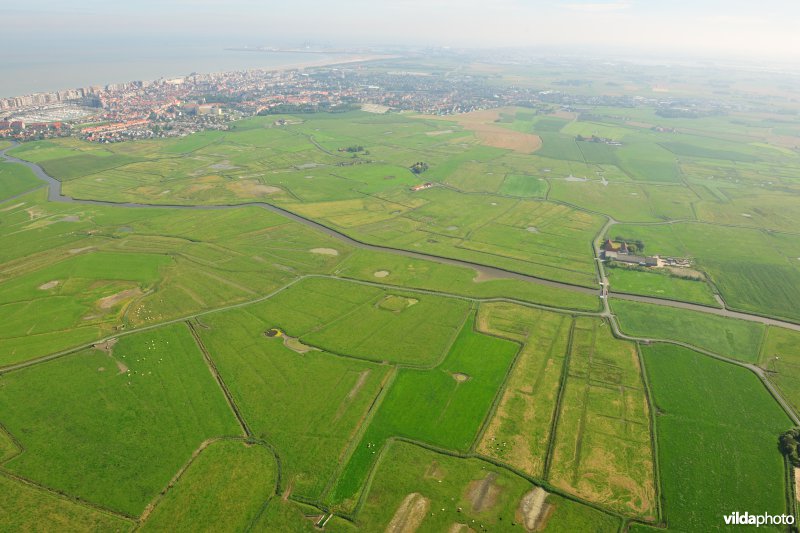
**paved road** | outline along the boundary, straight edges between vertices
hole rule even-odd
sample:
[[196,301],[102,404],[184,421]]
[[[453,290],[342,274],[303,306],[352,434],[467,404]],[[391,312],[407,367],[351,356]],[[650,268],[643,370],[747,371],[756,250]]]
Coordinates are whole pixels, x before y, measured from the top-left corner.
[[[76,199],[61,193],[61,182],[46,173],[39,165],[16,158],[6,153],[12,146],[0,152],[0,156],[8,161],[24,165],[32,170],[36,176],[48,184],[48,201],[74,203],[90,205],[156,209],[157,208],[207,210],[232,209],[253,206],[265,209],[312,228],[354,247],[472,269],[490,278],[507,279],[514,279],[575,292],[596,296],[606,295],[603,302],[604,314],[611,315],[608,303],[610,297],[702,312],[787,328],[800,331],[800,324],[724,309],[652,297],[605,292],[609,286],[602,262],[598,260],[598,267],[600,278],[603,282],[602,288],[594,289],[546,279],[459,259],[447,258],[413,251],[366,243],[348,236],[334,229],[274,205],[261,202],[227,205],[182,205],[152,204]],[[596,258],[599,257],[600,240],[610,226],[619,223],[610,217],[593,245]]]

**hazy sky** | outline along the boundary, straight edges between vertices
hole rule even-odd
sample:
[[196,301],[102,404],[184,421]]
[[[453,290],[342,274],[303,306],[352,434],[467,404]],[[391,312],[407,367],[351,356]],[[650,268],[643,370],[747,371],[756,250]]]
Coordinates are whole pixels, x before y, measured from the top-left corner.
[[777,60],[800,60],[800,0],[331,0],[70,0],[28,0],[4,7],[0,44],[7,52],[26,45],[34,48],[104,46],[116,39],[185,44],[203,41],[225,45],[254,44],[298,44],[306,40],[341,45],[368,44],[425,44],[463,47],[512,46],[594,47],[622,49],[632,52],[652,51],[690,53],[707,56],[723,53],[746,56],[768,56]]

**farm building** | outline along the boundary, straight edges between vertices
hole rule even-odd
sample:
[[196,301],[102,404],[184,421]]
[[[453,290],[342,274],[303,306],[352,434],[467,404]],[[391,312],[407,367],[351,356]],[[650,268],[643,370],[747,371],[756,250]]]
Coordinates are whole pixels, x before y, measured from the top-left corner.
[[412,186],[410,190],[415,192],[433,187],[433,183],[429,182],[420,185]]

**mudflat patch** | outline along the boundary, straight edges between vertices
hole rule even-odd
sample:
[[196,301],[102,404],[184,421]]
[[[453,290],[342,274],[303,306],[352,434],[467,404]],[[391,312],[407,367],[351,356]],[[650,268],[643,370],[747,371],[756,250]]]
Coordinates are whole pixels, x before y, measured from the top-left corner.
[[491,509],[497,504],[497,500],[502,491],[501,487],[496,484],[497,475],[491,471],[484,479],[472,481],[467,487],[466,498],[471,504],[473,511],[480,512]]
[[60,280],[53,280],[43,284],[38,287],[39,290],[48,290],[52,289],[56,287],[60,284]]
[[420,526],[430,507],[430,500],[418,493],[411,493],[406,496],[396,511],[386,529],[386,533],[414,533]]
[[548,493],[540,487],[536,487],[524,495],[520,502],[517,512],[517,521],[523,524],[528,531],[538,531],[543,529],[544,523],[547,516],[549,516],[550,505],[546,503]]
[[319,254],[323,255],[338,256],[339,254],[338,250],[331,248],[314,248],[309,251],[312,253]]

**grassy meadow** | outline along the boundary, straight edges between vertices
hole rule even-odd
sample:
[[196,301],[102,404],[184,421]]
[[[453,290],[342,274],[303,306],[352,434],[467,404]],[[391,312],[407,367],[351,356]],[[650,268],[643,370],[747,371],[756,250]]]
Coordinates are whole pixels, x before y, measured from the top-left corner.
[[[713,531],[729,511],[783,513],[790,493],[776,443],[791,422],[752,371],[673,345],[641,345],[614,338],[602,311],[593,243],[608,222],[608,237],[643,241],[645,254],[689,258],[697,281],[655,270],[608,268],[611,308],[624,334],[677,341],[759,367],[794,408],[800,410],[800,334],[792,330],[672,307],[623,300],[616,291],[719,307],[718,294],[731,309],[800,322],[800,128],[792,105],[758,93],[749,72],[721,83],[717,69],[700,72],[677,66],[645,77],[588,62],[578,74],[565,65],[464,63],[451,59],[396,58],[372,62],[369,68],[438,74],[453,66],[489,86],[509,84],[546,93],[531,107],[506,107],[450,116],[360,112],[257,116],[232,122],[229,129],[171,138],[103,144],[65,138],[22,143],[9,153],[42,166],[73,198],[149,205],[143,208],[49,201],[42,183],[25,166],[0,162],[0,531],[229,530],[310,531],[333,510],[326,531],[650,531],[649,524],[677,531]],[[272,204],[364,243],[473,263],[461,266],[357,245],[258,206]],[[726,101],[726,107],[676,112],[665,101]],[[523,498],[535,497],[543,512],[526,526]],[[579,97],[568,108],[547,101],[546,91]],[[530,283],[514,273],[563,282],[571,287]],[[587,98],[610,94],[615,106],[592,105]],[[509,270],[507,278],[490,275],[481,265]],[[429,167],[417,175],[409,167],[421,160]],[[339,151],[358,144],[364,152]]]
[[624,514],[652,521],[656,519],[656,494],[653,465],[654,461],[651,441],[649,408],[635,346],[631,343],[615,339],[607,322],[593,318],[578,318],[573,329],[567,371],[560,397],[547,479],[556,487]]
[[449,449],[464,452],[470,449],[515,356],[518,350],[517,343],[481,334],[474,330],[474,312],[465,324],[444,360],[434,370],[401,369],[349,459],[333,492],[333,502],[352,505],[360,491],[382,448],[390,437],[405,437]]
[[41,365],[3,375],[0,390],[0,409],[5,427],[21,444],[25,451],[4,463],[3,467],[13,473],[129,516],[138,516],[206,439],[226,435],[241,435],[241,430],[185,325],[176,324],[155,330],[122,337],[114,346],[88,350]]
[[753,373],[743,368],[715,360],[681,347],[662,345],[643,347],[645,365],[654,401],[655,421],[665,518],[669,528],[685,531],[708,530],[721,527],[722,516],[736,510],[742,512],[778,514],[785,512],[784,461],[777,447],[778,436],[792,424]]
[[[396,524],[400,519],[417,524],[421,531],[465,531],[469,530],[512,531],[525,530],[524,519],[519,510],[520,502],[535,487],[526,480],[486,462],[476,459],[462,459],[434,452],[403,442],[393,442],[386,447],[373,480],[356,517],[356,524],[365,530],[374,531],[386,529],[394,520]],[[540,531],[553,532],[588,531],[615,531],[619,526],[619,519],[554,494],[547,494],[544,500],[544,511],[535,522]],[[406,498],[416,506],[402,505]]]
[[623,332],[633,336],[656,339],[681,341],[697,347],[746,362],[757,362],[765,327],[763,324],[708,314],[702,312],[685,310],[630,301],[618,300],[611,304]]
[[263,511],[268,502],[275,494],[277,475],[277,466],[273,454],[266,446],[250,444],[237,440],[220,440],[212,443],[201,451],[149,514],[141,527],[141,531],[197,531],[200,523],[205,531],[239,531],[247,529]]

